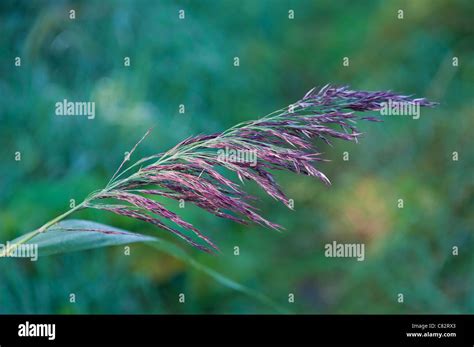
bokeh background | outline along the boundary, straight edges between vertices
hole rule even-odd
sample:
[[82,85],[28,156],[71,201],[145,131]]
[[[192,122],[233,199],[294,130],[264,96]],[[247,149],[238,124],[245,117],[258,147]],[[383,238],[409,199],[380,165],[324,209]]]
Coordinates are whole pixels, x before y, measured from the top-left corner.
[[[474,62],[473,29],[474,1],[460,1],[252,1],[1,1],[0,6],[0,236],[3,243],[36,228],[69,208],[69,199],[82,200],[90,191],[103,187],[127,152],[151,125],[156,125],[151,137],[138,149],[136,157],[161,152],[189,135],[221,131],[236,123],[259,117],[301,98],[310,88],[330,83],[371,90],[388,89],[430,98],[441,103],[435,110],[423,110],[419,120],[403,117],[387,117],[384,122],[359,125],[366,135],[359,144],[338,142],[324,149],[331,162],[321,165],[333,184],[330,188],[311,178],[279,173],[282,186],[296,204],[293,212],[249,185],[250,190],[263,197],[259,206],[266,217],[285,226],[287,231],[280,234],[257,226],[243,227],[188,207],[179,211],[183,217],[208,233],[224,251],[219,257],[204,254],[150,226],[104,212],[82,211],[75,216],[169,239],[187,251],[198,262],[266,296],[294,313],[474,313],[473,207],[473,85]],[[277,313],[272,307],[239,292],[161,251],[136,243],[126,257],[121,246],[41,258],[38,262],[14,259],[0,259],[0,313]],[[96,101],[96,119],[54,116],[55,103],[64,99]],[[333,241],[366,243],[366,259],[362,263],[349,258],[325,258],[324,245]],[[186,304],[178,303],[178,293],[186,293]],[[124,56],[131,57],[131,67],[123,67]],[[13,66],[16,56],[22,57],[22,67]],[[76,20],[69,20],[69,9],[76,10]],[[185,9],[185,20],[178,20],[178,10]],[[397,303],[397,293],[404,293],[404,304]],[[14,161],[14,152],[22,152],[22,161]],[[350,161],[341,160],[344,150],[350,153]],[[240,256],[233,256],[233,246],[240,246]],[[348,68],[342,65],[343,56],[351,59]],[[452,246],[459,247],[459,256],[452,256]],[[76,294],[76,303],[69,303],[69,293]],[[295,294],[295,303],[288,303],[288,293]],[[180,103],[186,106],[186,114],[178,113]],[[399,198],[404,199],[404,209],[396,207]],[[232,66],[235,57],[240,57],[240,67]],[[451,160],[454,151],[459,152],[459,161]],[[404,10],[404,19],[397,18],[399,9]],[[294,10],[294,20],[288,18],[288,10]],[[459,66],[453,66],[453,57],[459,58]],[[176,202],[167,205],[177,210]]]

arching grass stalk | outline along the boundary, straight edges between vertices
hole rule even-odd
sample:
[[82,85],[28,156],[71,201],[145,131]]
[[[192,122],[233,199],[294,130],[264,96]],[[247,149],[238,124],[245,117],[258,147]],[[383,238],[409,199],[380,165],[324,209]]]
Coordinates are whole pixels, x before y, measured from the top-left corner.
[[[166,152],[143,158],[124,168],[128,158],[123,161],[104,189],[92,193],[80,204],[49,222],[18,242],[25,243],[79,209],[90,208],[108,211],[120,215],[144,221],[176,235],[192,245],[207,252],[218,251],[217,246],[194,226],[151,197],[157,196],[191,203],[219,217],[245,224],[253,222],[279,231],[282,227],[267,220],[257,213],[254,204],[255,198],[244,192],[241,184],[220,173],[219,168],[235,173],[240,181],[253,180],[269,195],[290,207],[289,201],[272,175],[271,170],[283,170],[316,177],[326,184],[330,184],[329,179],[314,165],[324,160],[318,147],[322,143],[330,144],[331,137],[349,141],[356,141],[360,135],[355,125],[357,120],[380,121],[376,114],[367,117],[363,112],[378,111],[388,102],[416,103],[428,107],[436,105],[424,99],[416,99],[386,91],[353,91],[345,87],[333,87],[328,85],[318,90],[313,88],[300,100],[286,108],[281,109],[257,120],[247,121],[236,125],[224,132],[190,137],[181,142]],[[257,161],[253,163],[221,156],[224,150],[235,153],[246,152],[255,153]],[[129,157],[150,132],[149,130],[132,149]]]

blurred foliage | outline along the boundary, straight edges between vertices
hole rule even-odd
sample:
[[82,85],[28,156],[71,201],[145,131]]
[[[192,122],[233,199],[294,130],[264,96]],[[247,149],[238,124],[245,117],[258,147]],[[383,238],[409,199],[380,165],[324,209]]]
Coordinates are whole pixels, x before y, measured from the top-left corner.
[[[135,158],[164,150],[190,135],[223,130],[236,123],[260,116],[296,101],[314,85],[349,84],[355,89],[389,89],[441,102],[435,110],[423,110],[419,121],[406,117],[388,117],[383,123],[360,124],[366,136],[357,144],[339,142],[323,150],[332,161],[321,165],[334,184],[329,189],[311,178],[279,174],[283,188],[295,202],[295,212],[262,195],[261,210],[268,218],[285,226],[287,231],[280,234],[255,226],[244,227],[210,216],[190,206],[178,212],[212,236],[224,252],[217,257],[189,250],[198,261],[275,300],[295,313],[457,313],[474,312],[473,210],[474,206],[472,128],[474,54],[472,17],[474,4],[471,0],[445,1],[278,1],[21,1],[5,0],[0,3],[0,158],[0,238],[6,241],[35,228],[67,209],[70,199],[82,200],[90,191],[104,186],[126,152],[150,126],[156,125],[152,134],[138,150]],[[6,259],[0,260],[0,313],[271,313],[275,311],[219,283],[179,261],[145,245],[131,245],[131,256],[124,256],[122,246],[44,258],[37,261]],[[94,220],[133,231],[159,235],[187,248],[178,240],[138,222],[95,211],[82,211],[74,217]],[[64,99],[96,101],[96,119],[54,116],[54,103]],[[362,263],[349,258],[325,258],[324,245],[333,241],[366,243],[366,259]],[[186,304],[178,303],[178,293],[186,293]],[[397,293],[404,293],[405,304],[396,303]],[[22,57],[22,67],[14,67],[14,57]],[[342,57],[350,57],[350,67],[342,67]],[[186,20],[178,20],[178,10],[185,9]],[[131,57],[131,67],[123,67],[124,56]],[[76,20],[69,20],[69,9],[76,9]],[[452,56],[459,57],[459,67],[452,67]],[[76,304],[69,303],[69,293],[76,293]],[[295,304],[288,304],[288,293],[295,294]],[[22,161],[14,161],[14,152],[22,152]],[[342,161],[342,152],[349,151],[350,161]],[[397,19],[397,10],[404,9],[404,20]],[[240,57],[240,67],[233,67],[233,57]],[[459,161],[452,161],[452,151],[459,151]],[[233,246],[240,246],[240,256],[233,256]],[[459,256],[452,256],[452,246],[459,246]],[[181,103],[187,108],[184,116],[177,111]],[[404,198],[404,209],[396,208],[399,198]],[[295,10],[295,19],[288,19],[288,9]]]

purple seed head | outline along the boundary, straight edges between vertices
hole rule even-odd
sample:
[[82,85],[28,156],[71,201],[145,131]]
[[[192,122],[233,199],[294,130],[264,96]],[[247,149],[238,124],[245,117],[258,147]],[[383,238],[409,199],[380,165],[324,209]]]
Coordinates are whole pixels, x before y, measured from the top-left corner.
[[[128,177],[119,179],[119,174],[106,189],[96,195],[89,207],[107,210],[117,214],[149,223],[176,235],[197,248],[208,252],[219,250],[206,235],[156,200],[164,198],[192,204],[216,216],[243,224],[251,222],[278,230],[283,228],[263,218],[252,204],[257,199],[242,190],[242,183],[247,180],[253,181],[269,195],[290,207],[289,201],[272,174],[271,170],[282,170],[316,177],[328,186],[331,182],[315,164],[324,160],[318,148],[325,144],[331,145],[332,138],[348,141],[357,141],[361,134],[356,127],[356,120],[381,121],[378,114],[368,112],[379,111],[384,103],[398,101],[418,103],[422,107],[432,107],[437,104],[422,98],[416,98],[387,91],[354,91],[346,87],[335,87],[327,85],[320,89],[312,88],[303,98],[292,105],[291,110],[274,113],[260,119],[243,123],[224,132],[187,138],[165,153],[155,155],[139,160],[140,168]],[[251,151],[258,157],[255,163],[229,158],[222,158],[222,153],[241,153]],[[102,199],[113,200],[112,204],[97,203]],[[239,179],[235,181],[226,172]]]

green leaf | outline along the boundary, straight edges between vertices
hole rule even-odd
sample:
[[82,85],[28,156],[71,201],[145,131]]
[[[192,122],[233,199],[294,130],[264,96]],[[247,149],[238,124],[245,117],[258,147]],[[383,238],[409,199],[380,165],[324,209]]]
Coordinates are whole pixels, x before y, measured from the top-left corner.
[[[58,223],[26,242],[24,244],[38,244],[38,256],[70,252],[117,245],[148,241],[156,241],[157,239],[153,237],[129,232],[121,229],[98,223],[84,220],[66,220]],[[22,236],[10,242],[10,244],[21,242],[21,240],[29,237],[31,233]]]
[[10,242],[10,244],[21,243],[38,245],[38,256],[42,256],[116,245],[127,244],[138,242],[146,242],[151,246],[172,256],[178,259],[213,278],[215,280],[225,286],[249,296],[281,313],[288,313],[288,310],[279,305],[263,294],[259,292],[246,287],[243,285],[200,263],[182,249],[171,242],[158,238],[134,233],[99,223],[83,220],[66,220],[57,223],[49,228],[44,232],[31,237],[34,232],[24,235]]

